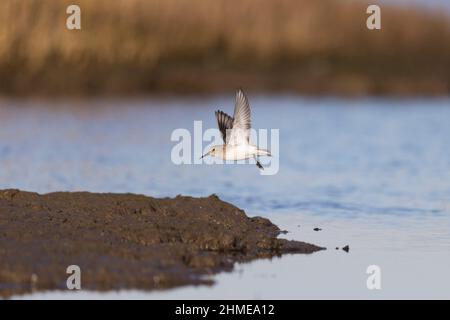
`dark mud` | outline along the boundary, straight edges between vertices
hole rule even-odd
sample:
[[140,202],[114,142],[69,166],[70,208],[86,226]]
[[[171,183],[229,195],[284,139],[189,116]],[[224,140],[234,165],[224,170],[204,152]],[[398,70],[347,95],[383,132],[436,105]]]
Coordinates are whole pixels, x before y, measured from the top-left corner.
[[66,270],[69,265],[78,265],[81,269],[81,289],[99,290],[134,289],[149,290],[191,284],[212,284],[203,276],[223,271],[231,271],[234,263],[261,258],[269,258],[286,253],[311,253],[324,248],[302,242],[279,239],[280,229],[267,219],[259,217],[248,218],[243,210],[221,200],[215,195],[205,198],[182,197],[157,199],[140,195],[126,194],[96,194],[84,192],[69,193],[61,192],[42,195],[15,190],[0,191],[0,296],[6,297],[36,290],[67,290],[66,282],[68,277]]

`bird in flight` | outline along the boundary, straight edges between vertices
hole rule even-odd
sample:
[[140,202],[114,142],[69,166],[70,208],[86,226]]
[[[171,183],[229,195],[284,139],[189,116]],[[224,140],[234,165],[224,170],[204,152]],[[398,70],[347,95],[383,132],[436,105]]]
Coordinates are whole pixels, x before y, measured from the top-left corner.
[[270,151],[258,148],[259,147],[250,143],[251,115],[250,106],[247,97],[241,89],[236,92],[236,99],[234,113],[233,117],[219,110],[215,112],[216,117],[219,129],[225,144],[212,146],[208,152],[201,157],[202,158],[208,155],[225,160],[242,160],[251,158],[255,159],[257,167],[262,170],[264,169],[258,160],[257,156],[271,156]]

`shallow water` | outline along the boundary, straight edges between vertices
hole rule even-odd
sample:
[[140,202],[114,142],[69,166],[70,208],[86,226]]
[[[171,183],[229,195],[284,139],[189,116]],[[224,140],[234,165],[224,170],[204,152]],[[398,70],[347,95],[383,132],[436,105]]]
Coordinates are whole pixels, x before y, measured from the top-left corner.
[[[175,98],[134,100],[52,101],[0,101],[0,189],[13,188],[41,192],[86,190],[94,192],[130,192],[158,196],[174,196],[178,194],[204,196],[215,193],[221,198],[243,208],[248,214],[265,216],[290,233],[282,236],[326,246],[329,250],[311,255],[290,255],[270,260],[261,260],[237,266],[235,272],[215,275],[215,286],[190,287],[156,292],[136,292],[99,294],[82,292],[77,295],[70,293],[68,297],[135,298],[450,298],[450,125],[450,100],[328,99],[310,99],[288,96],[250,96],[255,128],[280,128],[280,170],[275,176],[261,176],[255,165],[174,165],[171,160],[171,149],[176,143],[170,140],[171,132],[178,127],[193,130],[193,120],[203,120],[204,129],[216,126],[213,111],[219,107],[231,114],[233,96],[221,96],[205,98]],[[381,290],[367,290],[368,265],[378,265],[381,270]],[[66,297],[67,293],[34,294],[30,297]],[[349,244],[350,253],[334,249]],[[312,230],[316,227],[323,228],[318,233]]]

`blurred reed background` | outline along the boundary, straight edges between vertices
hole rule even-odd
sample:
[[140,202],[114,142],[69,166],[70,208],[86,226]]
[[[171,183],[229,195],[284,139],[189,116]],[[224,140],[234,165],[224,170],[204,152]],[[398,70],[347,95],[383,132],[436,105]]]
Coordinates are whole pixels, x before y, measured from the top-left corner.
[[[368,1],[362,0],[139,0],[1,0],[0,5],[0,95],[93,95],[100,94],[127,95],[161,93],[209,93],[227,91],[240,86],[257,91],[286,91],[305,94],[372,95],[382,94],[399,95],[437,95],[450,93],[450,21],[447,13],[391,4],[382,1],[382,31],[369,31],[366,27]],[[81,8],[82,31],[70,31],[66,29],[66,6],[77,3]]]

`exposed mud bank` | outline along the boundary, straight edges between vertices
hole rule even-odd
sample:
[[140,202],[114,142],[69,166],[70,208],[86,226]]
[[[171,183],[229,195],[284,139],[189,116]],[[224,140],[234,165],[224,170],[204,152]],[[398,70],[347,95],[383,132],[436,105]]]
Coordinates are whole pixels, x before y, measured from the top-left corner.
[[61,192],[42,195],[16,190],[2,190],[0,194],[0,296],[6,297],[35,290],[67,290],[66,283],[68,276],[66,270],[69,265],[78,265],[81,269],[81,279],[82,289],[99,290],[111,290],[131,288],[147,290],[172,287],[189,284],[207,284],[212,282],[202,276],[226,270],[231,270],[234,263],[261,258],[268,258],[286,253],[311,253],[324,248],[302,242],[277,239],[280,229],[267,219],[259,217],[248,218],[243,211],[213,195],[206,198],[182,197],[157,199],[140,195],[126,194],[98,194],[83,192],[69,193]]

